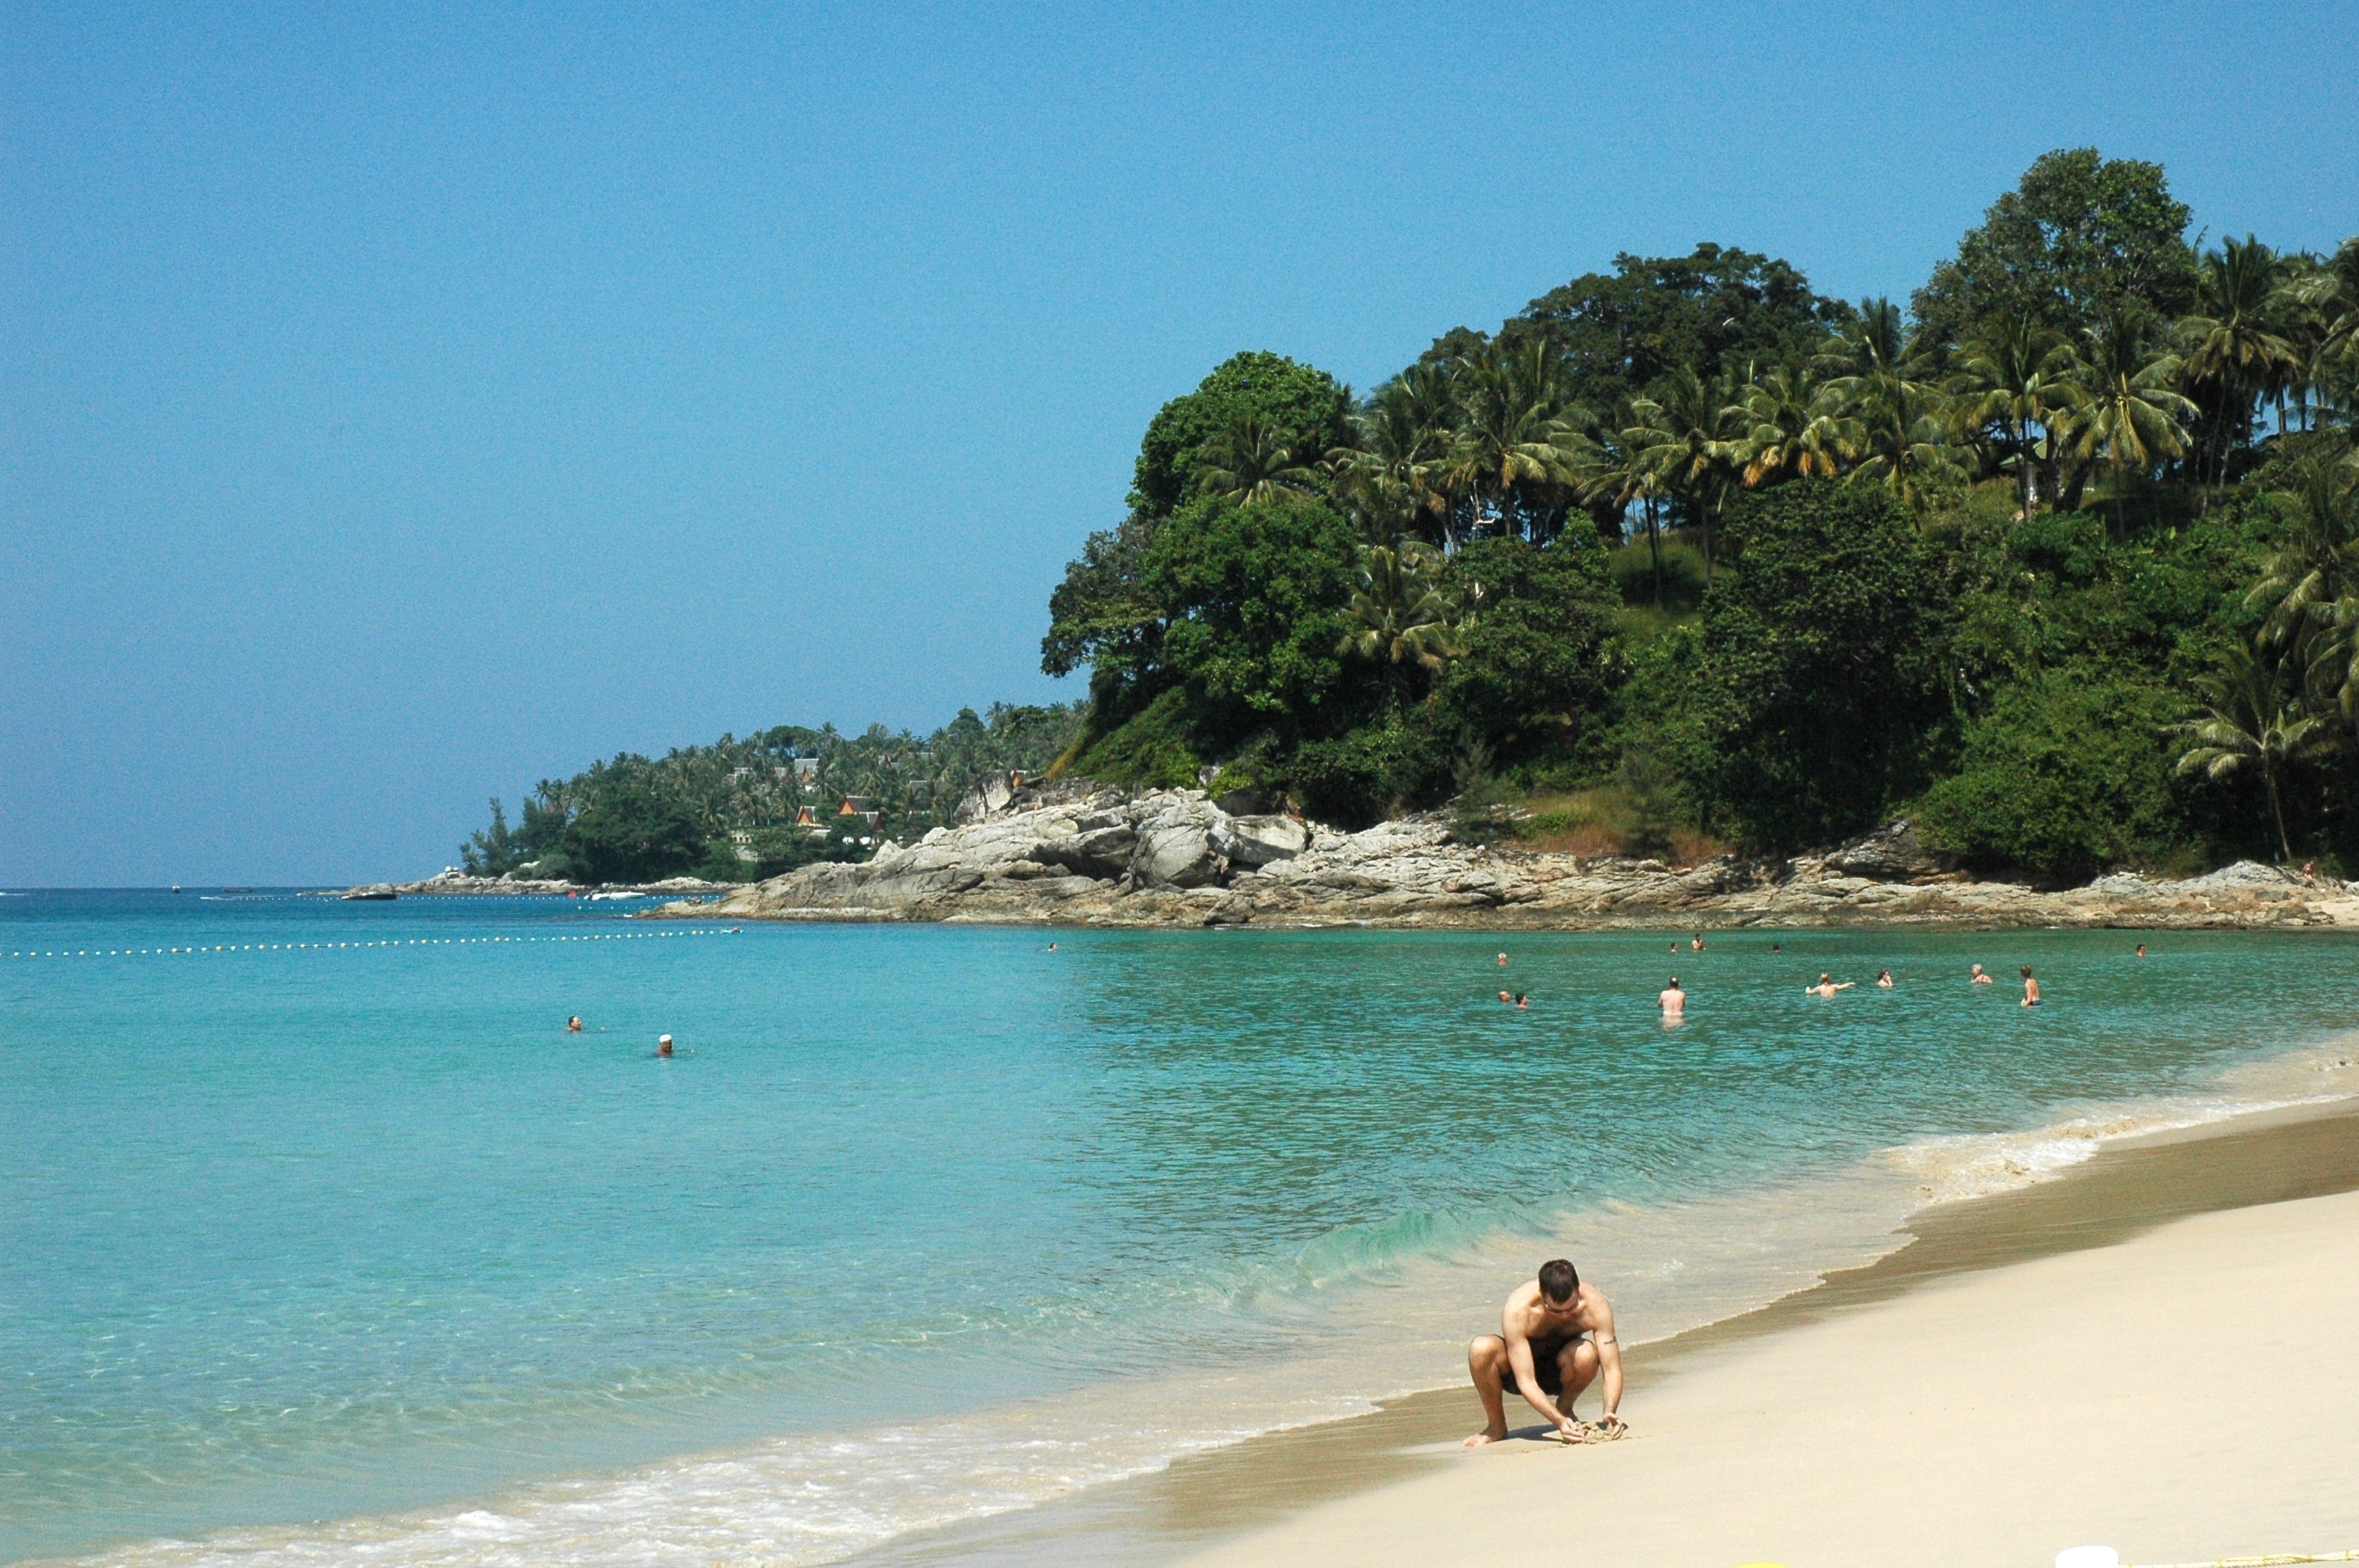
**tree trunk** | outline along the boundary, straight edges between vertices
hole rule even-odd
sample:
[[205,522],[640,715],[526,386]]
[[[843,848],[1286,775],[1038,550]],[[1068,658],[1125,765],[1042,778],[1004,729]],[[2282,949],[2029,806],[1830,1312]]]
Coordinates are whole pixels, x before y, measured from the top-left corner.
[[1659,532],[1654,498],[1650,495],[1646,499],[1645,506],[1652,564],[1655,606],[1659,612],[1663,607],[1663,582],[1659,542]]
[[2284,822],[2275,769],[2265,753],[2263,760],[2265,778],[2280,841],[2280,864],[2289,864],[2291,860],[2289,842]]

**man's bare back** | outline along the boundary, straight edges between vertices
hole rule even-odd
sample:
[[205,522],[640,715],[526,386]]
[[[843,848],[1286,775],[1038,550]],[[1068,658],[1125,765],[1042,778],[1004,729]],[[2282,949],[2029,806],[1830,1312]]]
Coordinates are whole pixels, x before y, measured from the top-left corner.
[[[1623,1370],[1611,1303],[1594,1286],[1580,1281],[1571,1264],[1560,1260],[1543,1265],[1540,1277],[1518,1286],[1503,1306],[1500,1334],[1477,1336],[1469,1346],[1469,1370],[1485,1411],[1486,1427],[1466,1442],[1471,1448],[1507,1436],[1504,1397],[1513,1388],[1568,1441],[1582,1441],[1583,1430],[1571,1413],[1575,1400],[1602,1373],[1604,1432],[1617,1435],[1623,1424],[1616,1412],[1623,1390]],[[1560,1298],[1550,1296],[1543,1286],[1557,1286],[1567,1292]]]
[[1676,976],[1672,976],[1667,988],[1659,993],[1658,1000],[1665,1022],[1682,1021],[1687,998]]

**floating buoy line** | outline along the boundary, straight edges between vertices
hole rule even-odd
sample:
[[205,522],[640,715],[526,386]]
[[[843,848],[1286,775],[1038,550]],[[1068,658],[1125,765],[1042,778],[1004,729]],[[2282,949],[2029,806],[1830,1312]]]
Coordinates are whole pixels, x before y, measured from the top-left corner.
[[76,958],[270,952],[347,950],[419,946],[549,943],[575,943],[679,938],[736,934],[736,928],[693,927],[669,931],[594,933],[563,935],[396,938],[364,940],[196,945],[112,949],[31,949],[8,952],[9,958]]

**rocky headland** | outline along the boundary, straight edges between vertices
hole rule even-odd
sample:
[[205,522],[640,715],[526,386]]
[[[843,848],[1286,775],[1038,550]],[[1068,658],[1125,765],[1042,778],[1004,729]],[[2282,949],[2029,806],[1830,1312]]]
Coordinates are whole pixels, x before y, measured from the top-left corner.
[[1784,859],[1718,859],[1681,869],[1651,860],[1582,857],[1462,840],[1445,814],[1424,814],[1347,834],[1233,795],[1216,800],[1198,790],[1125,793],[1069,780],[1045,788],[970,795],[954,827],[935,828],[913,845],[885,844],[867,862],[815,864],[707,902],[667,903],[650,916],[824,921],[965,921],[1138,926],[1333,925],[1599,929],[1681,926],[1915,925],[1932,926],[2059,925],[2177,928],[2359,926],[2359,899],[2347,886],[2246,861],[2199,878],[2173,881],[2120,872],[2061,892],[1971,878],[1923,847],[1904,820],[1823,853]]

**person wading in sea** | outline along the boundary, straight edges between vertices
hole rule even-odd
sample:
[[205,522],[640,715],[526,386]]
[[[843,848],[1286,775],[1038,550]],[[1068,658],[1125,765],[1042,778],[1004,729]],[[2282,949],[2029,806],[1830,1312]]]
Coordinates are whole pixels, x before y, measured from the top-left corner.
[[[1560,1259],[1542,1263],[1536,1278],[1511,1292],[1501,1312],[1501,1333],[1477,1336],[1469,1345],[1468,1366],[1487,1421],[1484,1430],[1465,1441],[1470,1448],[1507,1437],[1504,1390],[1510,1385],[1570,1443],[1620,1436],[1625,1428],[1616,1411],[1623,1393],[1624,1375],[1611,1304],[1594,1286],[1582,1282],[1571,1261]],[[1571,1413],[1575,1400],[1602,1372],[1604,1411],[1595,1427],[1584,1427]]]
[[1663,1020],[1667,1023],[1683,1021],[1686,997],[1677,976],[1669,977],[1668,987],[1658,995]]

